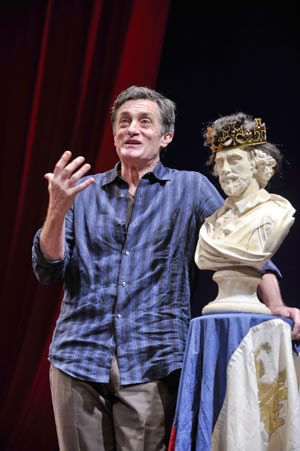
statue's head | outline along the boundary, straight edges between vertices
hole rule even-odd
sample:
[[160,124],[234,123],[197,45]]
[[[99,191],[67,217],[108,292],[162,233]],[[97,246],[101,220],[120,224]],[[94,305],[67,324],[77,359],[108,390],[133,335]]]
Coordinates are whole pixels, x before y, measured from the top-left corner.
[[222,188],[227,195],[233,195],[232,190],[243,189],[245,183],[248,185],[253,177],[257,182],[259,187],[264,188],[275,173],[280,171],[280,168],[282,156],[280,150],[274,145],[267,142],[266,132],[266,128],[260,119],[255,119],[250,116],[243,113],[239,113],[222,117],[210,124],[205,133],[205,145],[211,148],[212,154],[209,160],[208,164],[214,165],[214,173],[218,176]]

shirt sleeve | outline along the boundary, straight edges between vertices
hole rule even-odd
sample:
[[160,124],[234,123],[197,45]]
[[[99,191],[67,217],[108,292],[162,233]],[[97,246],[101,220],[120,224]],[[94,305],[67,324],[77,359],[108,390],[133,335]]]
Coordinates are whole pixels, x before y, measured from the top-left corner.
[[72,209],[66,214],[65,227],[65,254],[63,258],[59,260],[47,260],[40,249],[40,239],[41,229],[38,230],[34,237],[32,249],[32,263],[33,271],[39,282],[46,285],[53,284],[63,279],[71,256],[74,242],[73,235],[73,230],[72,221],[73,215]]
[[271,272],[275,274],[278,280],[282,279],[282,275],[281,273],[275,264],[273,263],[271,259],[269,259],[265,264],[263,268],[259,271],[260,275],[262,275],[268,272]]
[[200,188],[199,198],[200,202],[200,215],[202,224],[206,218],[211,215],[219,208],[224,204],[224,200],[218,191],[212,183],[204,175],[202,178]]

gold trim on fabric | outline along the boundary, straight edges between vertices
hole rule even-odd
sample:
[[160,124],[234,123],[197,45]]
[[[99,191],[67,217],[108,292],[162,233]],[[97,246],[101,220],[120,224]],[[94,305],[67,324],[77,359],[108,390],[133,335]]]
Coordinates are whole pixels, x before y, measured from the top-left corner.
[[265,429],[268,433],[270,435],[283,424],[285,424],[285,420],[279,416],[282,406],[281,402],[288,399],[288,388],[284,387],[284,386],[287,375],[286,367],[284,370],[278,372],[278,376],[271,383],[262,382],[261,379],[266,373],[263,361],[258,355],[263,351],[270,353],[272,349],[270,343],[264,343],[258,347],[254,355],[255,361],[258,390],[258,396],[261,421],[265,424]]

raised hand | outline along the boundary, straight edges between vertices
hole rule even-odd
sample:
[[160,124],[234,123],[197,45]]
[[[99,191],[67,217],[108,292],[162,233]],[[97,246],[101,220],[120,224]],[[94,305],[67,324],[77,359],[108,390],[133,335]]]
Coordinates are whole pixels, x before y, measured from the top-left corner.
[[75,196],[80,192],[95,182],[93,178],[88,178],[83,182],[77,185],[78,180],[86,174],[90,168],[90,164],[84,164],[84,157],[78,157],[70,162],[72,154],[70,151],[66,151],[59,160],[56,165],[53,173],[47,173],[44,177],[48,180],[49,202],[47,216],[40,235],[40,248],[45,257],[50,260],[58,260],[63,258],[65,250],[65,215],[72,205]]
[[89,178],[77,185],[76,184],[80,178],[84,176],[90,169],[90,164],[83,164],[85,159],[81,156],[76,158],[70,162],[72,155],[71,151],[65,151],[55,166],[54,172],[45,174],[45,178],[48,180],[49,202],[49,210],[65,215],[71,206],[76,195],[94,182],[94,178]]

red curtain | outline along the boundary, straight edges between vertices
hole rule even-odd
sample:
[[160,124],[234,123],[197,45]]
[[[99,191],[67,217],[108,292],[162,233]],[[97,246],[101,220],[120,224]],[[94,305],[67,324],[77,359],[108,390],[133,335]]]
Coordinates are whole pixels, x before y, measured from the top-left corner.
[[65,149],[71,149],[74,155],[84,155],[92,167],[92,173],[107,170],[117,161],[113,145],[110,118],[110,109],[115,96],[123,89],[133,84],[155,87],[170,0],[80,0],[12,1],[0,5],[0,97],[1,101],[0,114],[1,140],[0,163],[1,239],[1,325],[0,348],[1,365],[0,376],[0,449],[4,451],[58,450],[49,389],[47,351],[58,312],[62,293],[62,284],[46,287],[38,284],[32,272],[31,263],[31,249],[34,233],[42,224],[48,201],[47,184],[42,175],[52,170],[56,161]]

